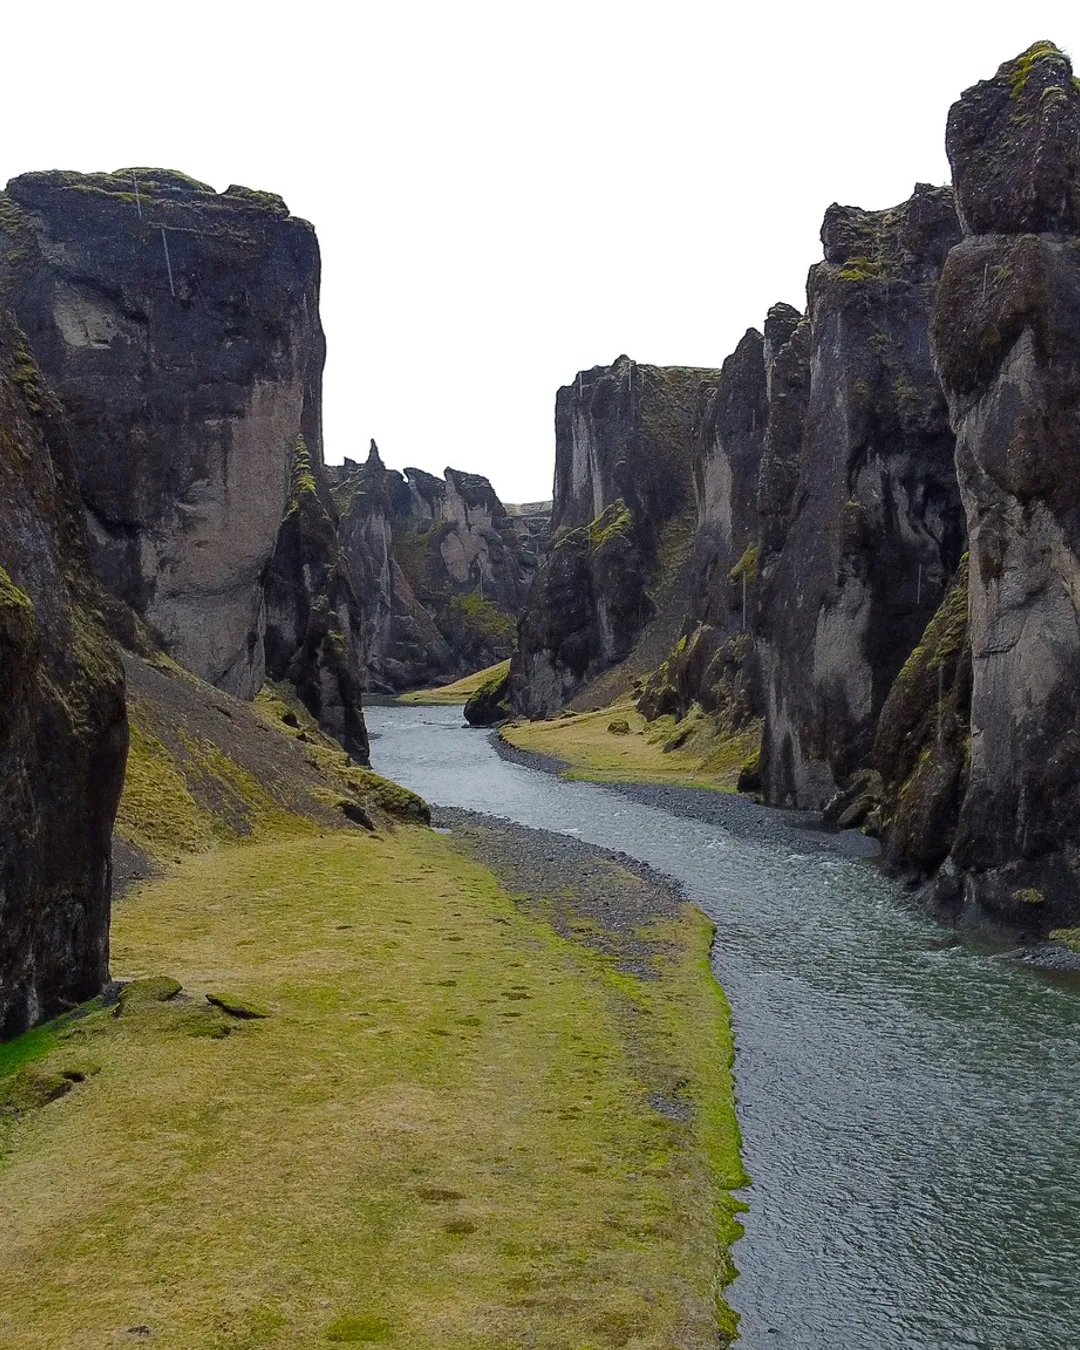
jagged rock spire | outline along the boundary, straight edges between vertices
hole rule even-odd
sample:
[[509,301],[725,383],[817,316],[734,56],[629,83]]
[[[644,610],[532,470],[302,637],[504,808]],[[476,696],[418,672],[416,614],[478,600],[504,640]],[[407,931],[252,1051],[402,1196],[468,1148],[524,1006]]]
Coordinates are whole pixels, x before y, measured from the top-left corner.
[[953,171],[958,210],[966,234],[1080,233],[1080,87],[1068,57],[1051,42],[1041,41],[1000,67],[995,76],[968,89],[950,111],[945,144]]

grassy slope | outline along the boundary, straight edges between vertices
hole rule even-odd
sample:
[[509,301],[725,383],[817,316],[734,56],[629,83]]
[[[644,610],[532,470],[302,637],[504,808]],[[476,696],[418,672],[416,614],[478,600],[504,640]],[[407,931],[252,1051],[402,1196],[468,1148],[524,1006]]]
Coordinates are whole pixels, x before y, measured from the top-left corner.
[[[340,1337],[412,1347],[706,1346],[733,1213],[717,1186],[739,1183],[726,1009],[706,970],[708,924],[690,909],[672,934],[664,980],[638,981],[518,911],[489,874],[428,831],[408,829],[391,838],[330,835],[223,849],[189,859],[172,878],[144,885],[117,910],[113,966],[124,977],[168,970],[193,992],[225,988],[271,1008],[268,1020],[242,1024],[224,1041],[183,1034],[167,1021],[107,1018],[78,1044],[103,1066],[99,1074],[15,1125],[0,1178],[0,1343],[7,1347],[101,1347],[129,1326],[150,1325],[162,1350],[312,1346]],[[645,1100],[648,1062],[689,1081],[700,1108],[692,1128],[667,1120]],[[60,1066],[72,1043],[61,1040],[51,1059]]]
[[[0,1344],[7,1350],[83,1350],[127,1342],[145,1325],[163,1350],[296,1350],[343,1342],[451,1350],[711,1347],[734,1326],[721,1294],[737,1225],[727,1188],[741,1183],[727,1008],[708,970],[709,923],[690,907],[656,934],[660,980],[639,980],[517,907],[492,876],[444,838],[413,825],[393,827],[387,788],[282,719],[290,711],[267,697],[258,715],[176,673],[131,669],[139,729],[124,827],[168,872],[139,886],[115,909],[112,968],[120,979],[168,972],[185,985],[181,1000],[40,1029],[0,1050]],[[18,1066],[47,1084],[65,1069],[88,1075],[57,1101],[14,1117],[2,1107]],[[268,1008],[266,1020],[234,1021],[201,999],[218,991]],[[341,795],[368,802],[379,832],[342,824]],[[690,1120],[670,1119],[648,1099],[673,1092],[695,1104]],[[207,736],[220,721],[230,754],[216,753]]]
[[[677,724],[670,716],[648,723],[637,711],[633,701],[629,699],[597,711],[545,721],[508,724],[501,729],[503,740],[521,749],[556,757],[569,765],[565,776],[603,782],[644,782],[734,790],[743,763],[756,747],[760,736],[757,727],[733,738],[718,735],[711,719],[699,713]],[[629,735],[609,732],[609,723],[626,720],[630,727]],[[683,734],[687,737],[677,748],[664,749]]]
[[496,676],[502,676],[510,668],[508,660],[469,675],[451,684],[431,689],[413,691],[398,697],[397,702],[405,704],[440,705],[463,704],[488,680]]

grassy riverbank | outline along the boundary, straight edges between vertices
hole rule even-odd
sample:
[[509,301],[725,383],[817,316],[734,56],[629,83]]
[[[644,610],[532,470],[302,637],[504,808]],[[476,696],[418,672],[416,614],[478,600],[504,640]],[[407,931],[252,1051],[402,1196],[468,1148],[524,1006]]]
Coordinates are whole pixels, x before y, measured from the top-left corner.
[[567,764],[566,777],[601,782],[651,783],[735,791],[741,768],[757,748],[760,734],[757,726],[733,737],[720,734],[713,720],[698,711],[690,713],[680,724],[668,716],[649,723],[638,713],[633,698],[626,698],[608,707],[544,721],[510,723],[499,732],[504,741],[520,749],[554,757]]
[[501,679],[509,669],[509,661],[507,660],[464,677],[454,683],[439,687],[413,691],[399,696],[396,702],[413,705],[445,705],[464,704],[487,681],[496,677]]
[[[180,999],[91,1015],[59,1040],[41,1032],[22,1048],[39,1057],[38,1077],[77,1066],[85,1078],[55,1102],[7,1122],[0,1174],[0,1342],[9,1350],[83,1350],[127,1342],[148,1327],[162,1350],[299,1349],[343,1342],[438,1349],[713,1346],[713,1316],[733,1328],[720,1294],[736,1221],[725,1188],[740,1181],[726,1009],[707,968],[708,923],[693,909],[656,926],[655,979],[639,979],[515,905],[491,874],[433,833],[409,826],[390,836],[339,832],[225,847],[185,859],[167,878],[143,883],[116,911],[113,970],[124,979],[168,972],[185,987]],[[226,1003],[260,1005],[267,1018],[242,1021],[204,1003],[203,995],[225,992]],[[687,1120],[673,1119],[649,1100],[666,1087],[690,1103]]]

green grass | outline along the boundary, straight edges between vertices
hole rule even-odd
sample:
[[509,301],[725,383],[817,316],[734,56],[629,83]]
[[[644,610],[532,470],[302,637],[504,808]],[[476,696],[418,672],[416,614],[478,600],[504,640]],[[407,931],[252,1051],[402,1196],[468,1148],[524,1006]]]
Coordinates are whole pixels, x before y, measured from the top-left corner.
[[464,704],[483,685],[493,679],[502,679],[509,669],[510,662],[507,660],[473,673],[451,684],[431,689],[413,691],[400,696],[396,702],[413,705],[447,705]]
[[[741,1183],[727,1007],[708,969],[709,922],[690,907],[659,934],[656,980],[636,979],[517,908],[491,875],[439,836],[409,827],[392,836],[315,834],[212,849],[186,858],[168,878],[143,885],[116,908],[113,971],[122,978],[174,975],[189,996],[84,1017],[72,1033],[97,1070],[57,1100],[10,1122],[0,1176],[0,1344],[7,1350],[83,1350],[128,1342],[127,1329],[148,1325],[160,1350],[310,1350],[332,1343],[374,1343],[418,1350],[603,1350],[715,1345],[734,1331],[722,1294],[737,1224],[728,1188]],[[221,990],[269,1015],[230,1023],[200,997]],[[38,1031],[41,1072],[60,1071],[72,1038]],[[675,1087],[694,1109],[690,1121],[669,1120],[648,1098]]]
[[[624,699],[605,708],[544,721],[510,723],[500,730],[501,738],[517,748],[556,757],[569,766],[563,774],[566,778],[602,782],[657,783],[734,791],[742,767],[760,743],[760,726],[756,724],[731,737],[719,733],[716,721],[695,708],[680,722],[665,716],[648,723],[637,710],[633,699]],[[628,722],[629,735],[610,732],[611,723]]]

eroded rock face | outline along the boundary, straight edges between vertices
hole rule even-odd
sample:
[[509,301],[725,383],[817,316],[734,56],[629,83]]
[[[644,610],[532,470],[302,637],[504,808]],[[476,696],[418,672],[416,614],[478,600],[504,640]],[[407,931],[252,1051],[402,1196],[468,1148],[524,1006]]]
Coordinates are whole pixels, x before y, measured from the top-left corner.
[[361,764],[369,763],[369,745],[360,702],[367,681],[363,667],[365,612],[352,575],[341,550],[338,525],[327,485],[301,437],[295,453],[291,496],[278,532],[276,547],[264,578],[266,670],[271,679],[290,682],[323,730],[337,739]]
[[650,718],[672,713],[681,717],[697,702],[709,712],[725,712],[734,731],[753,717],[753,701],[744,660],[751,652],[751,635],[756,619],[760,545],[758,483],[768,420],[767,342],[759,332],[751,329],[722,367],[717,382],[705,386],[694,437],[694,479],[698,513],[694,568],[695,582],[683,634],[669,658],[649,682],[638,706]]
[[760,657],[764,670],[765,725],[760,774],[768,802],[820,809],[847,778],[869,760],[876,720],[894,680],[934,613],[957,566],[964,536],[946,405],[930,359],[929,322],[942,264],[959,231],[949,190],[919,186],[910,201],[891,211],[874,213],[833,206],[827,213],[822,233],[826,260],[811,272],[808,295],[810,381],[797,457],[789,447],[769,458],[769,495],[762,493],[771,554],[779,546],[775,563],[766,558],[760,602]]
[[572,384],[559,391],[556,402],[556,457],[551,554],[538,574],[521,617],[509,683],[511,705],[516,713],[537,718],[557,711],[585,683],[625,657],[654,611],[648,590],[661,563],[660,548],[666,526],[693,509],[693,442],[699,405],[719,371],[644,366],[621,357],[611,366],[580,373]]
[[127,741],[123,671],[96,611],[75,477],[59,406],[45,389],[24,337],[7,318],[0,318],[0,821],[0,1039],[16,1035],[39,1020],[98,993],[107,978],[111,830],[123,778]]
[[1040,44],[964,95],[949,116],[948,144],[966,236],[948,257],[935,310],[933,346],[957,436],[957,465],[970,534],[971,763],[952,854],[938,887],[941,898],[969,914],[1042,931],[1080,916],[1080,239],[1080,92],[1067,59],[1049,44]]
[[281,198],[233,186],[221,194],[180,174],[158,170],[126,170],[109,176],[34,172],[11,181],[0,205],[0,247],[7,296],[53,389],[66,410],[95,568],[107,586],[149,621],[181,664],[233,693],[250,697],[263,680],[265,616],[262,583],[289,497],[293,450],[302,435],[315,462],[321,462],[321,379],[324,345],[318,313],[319,249],[311,226],[290,216]]
[[364,465],[350,461],[331,470],[341,515],[342,552],[358,581],[365,614],[363,653],[369,687],[388,692],[431,684],[506,660],[513,646],[515,622],[539,563],[534,542],[544,538],[536,512],[520,525],[507,512],[486,478],[448,468],[443,479],[411,467],[402,474],[385,468],[374,441]]

